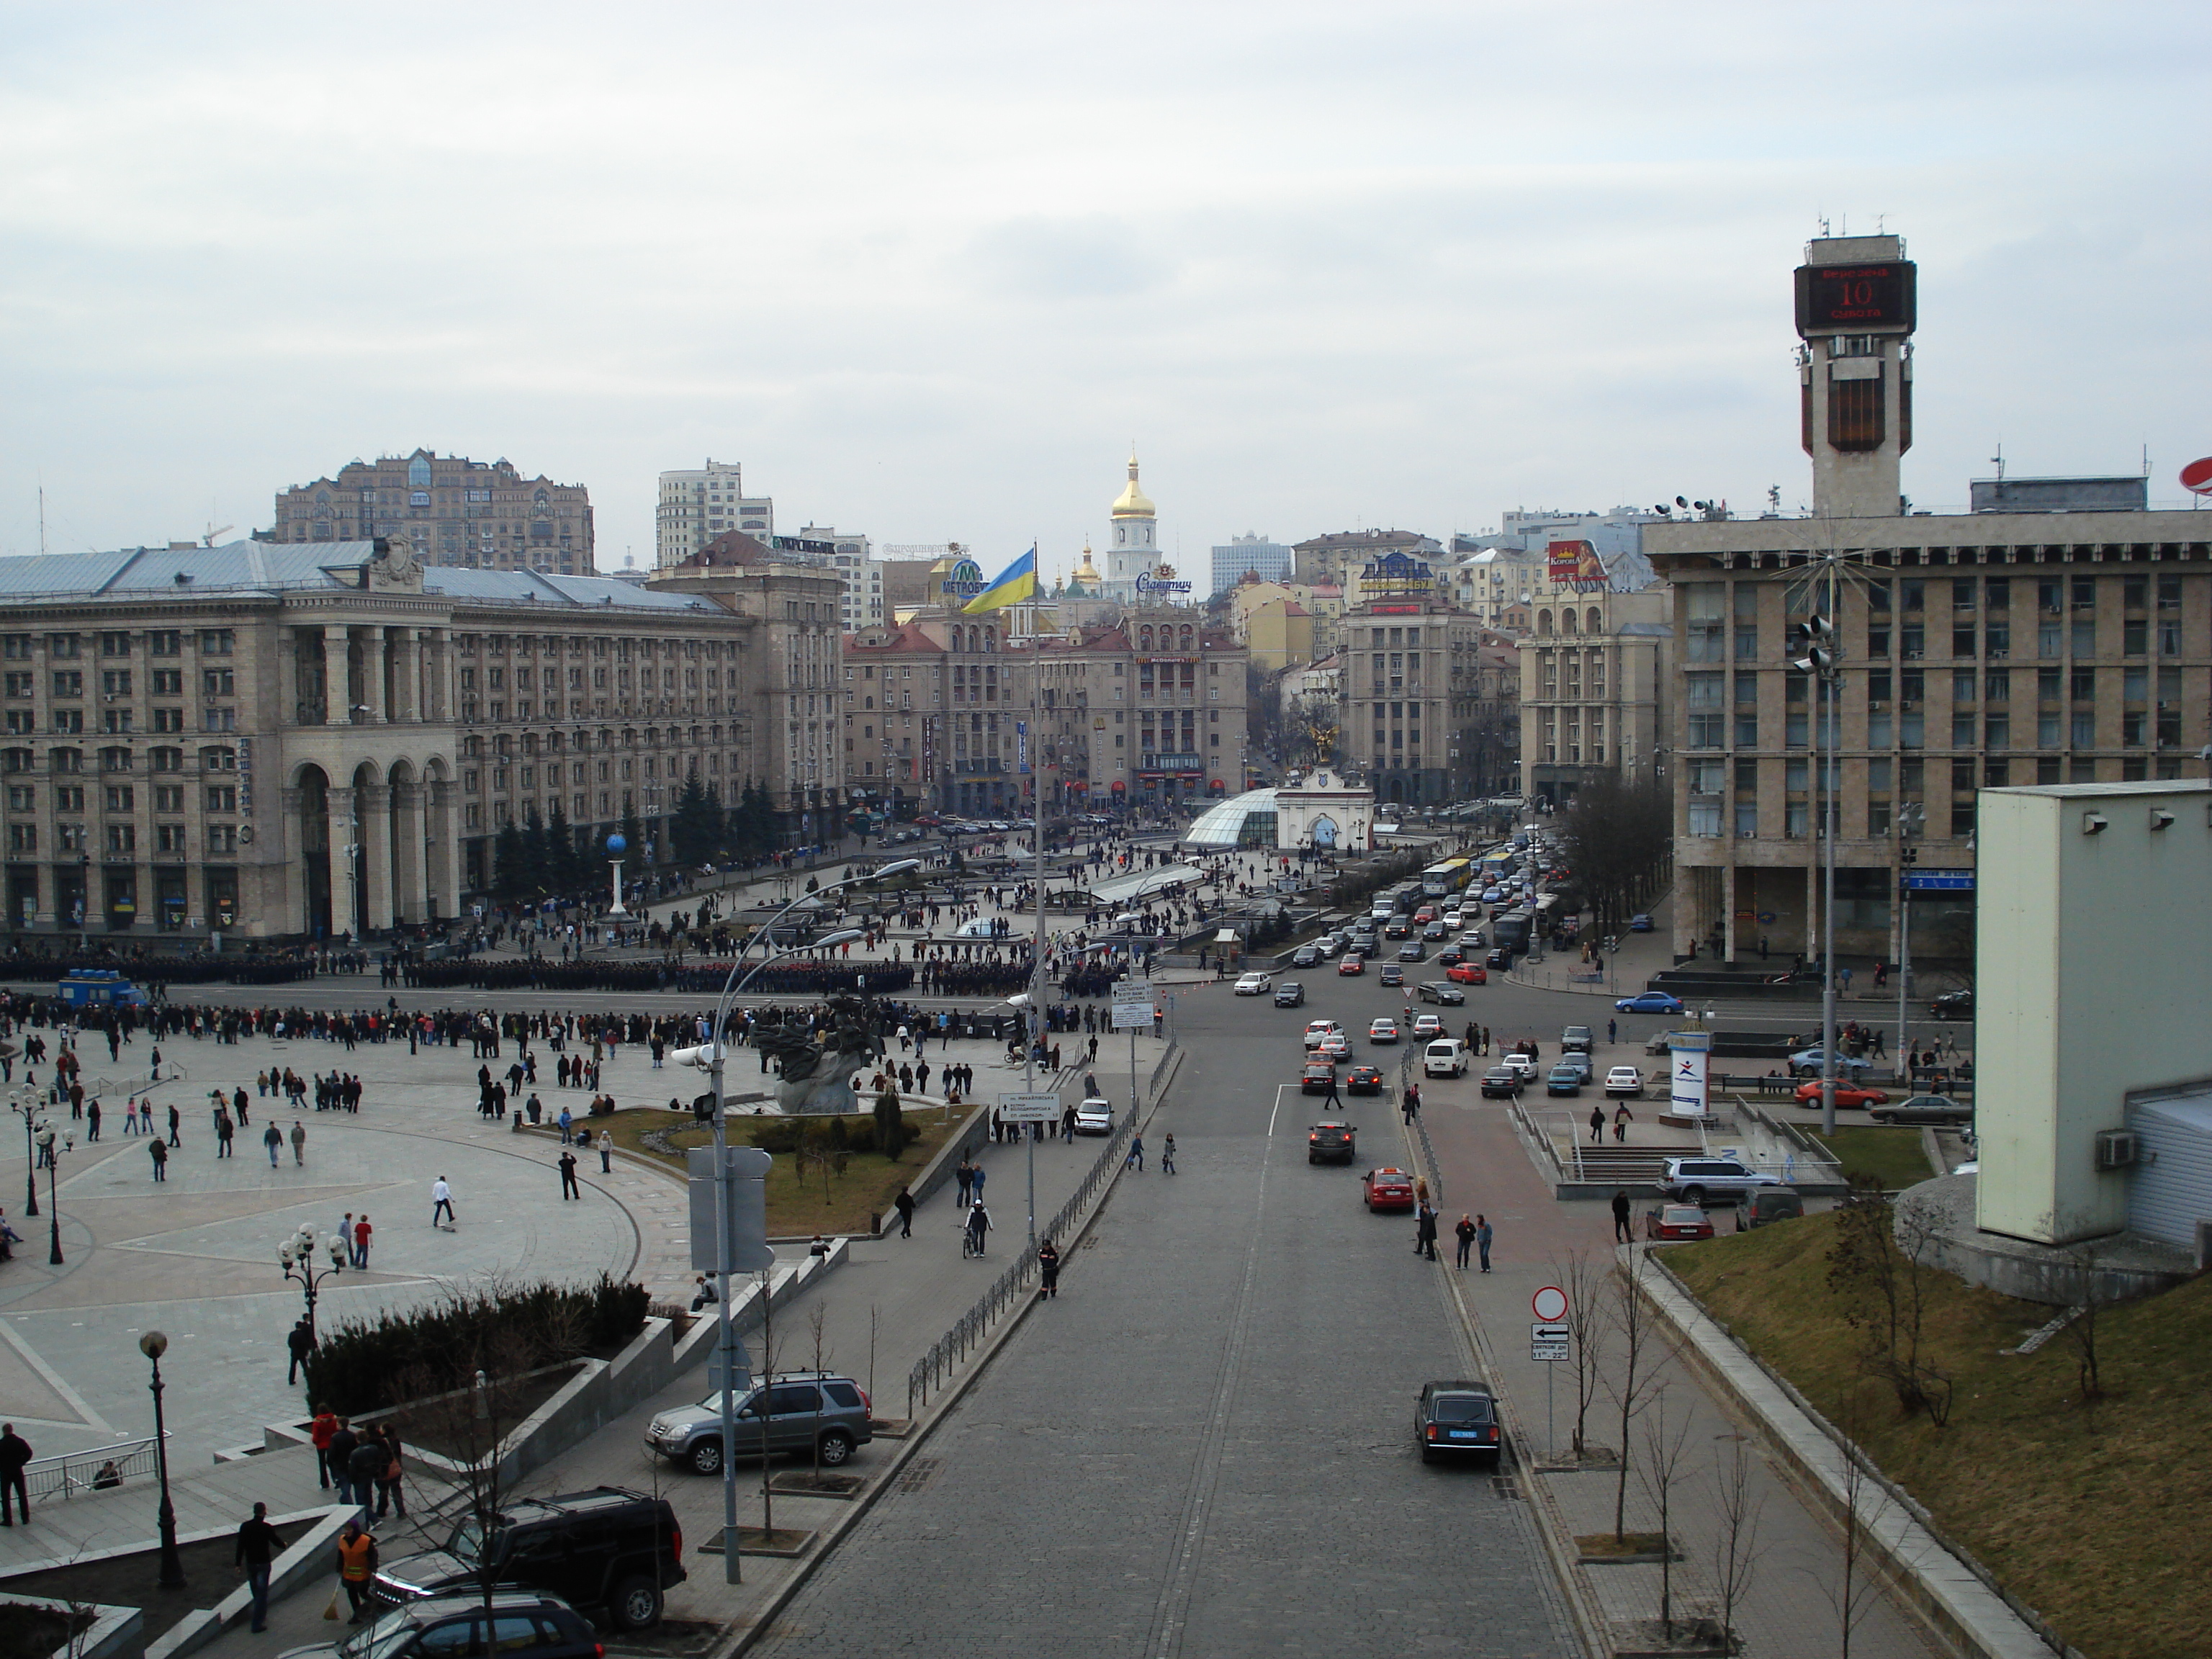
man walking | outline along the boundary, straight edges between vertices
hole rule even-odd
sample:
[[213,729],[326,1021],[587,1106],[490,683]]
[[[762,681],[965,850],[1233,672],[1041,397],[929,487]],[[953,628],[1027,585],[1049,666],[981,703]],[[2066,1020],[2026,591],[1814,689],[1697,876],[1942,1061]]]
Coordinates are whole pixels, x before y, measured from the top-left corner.
[[287,1387],[296,1385],[301,1368],[316,1346],[315,1334],[304,1315],[294,1326],[287,1335],[287,1345],[290,1358]]
[[0,1424],[0,1527],[15,1525],[10,1501],[20,1506],[24,1526],[30,1524],[25,1468],[33,1455],[30,1445],[16,1434],[13,1422]]
[[353,1266],[364,1270],[367,1267],[373,1230],[366,1212],[362,1212],[355,1224],[353,1242],[354,1254]]
[[580,1194],[575,1174],[577,1161],[572,1152],[564,1147],[558,1160],[562,1187],[562,1198],[564,1202],[572,1198],[580,1200]]
[[149,1151],[153,1164],[153,1179],[157,1182],[165,1182],[168,1148],[167,1144],[157,1137],[149,1141]]
[[348,1623],[362,1623],[362,1607],[368,1596],[378,1564],[376,1545],[357,1518],[348,1522],[337,1545],[337,1566],[352,1612]]
[[272,1170],[278,1167],[283,1135],[275,1121],[271,1121],[266,1127],[263,1139]]
[[1455,1230],[1456,1242],[1456,1267],[1463,1272],[1468,1267],[1470,1253],[1475,1237],[1476,1230],[1470,1216],[1464,1212]]
[[1595,1143],[1602,1143],[1605,1124],[1605,1115],[1601,1106],[1594,1105],[1589,1118],[1590,1130],[1589,1139]]
[[1485,1217],[1479,1213],[1476,1217],[1475,1240],[1478,1249],[1480,1273],[1486,1273],[1491,1272],[1490,1253],[1494,1232]]
[[295,1159],[295,1167],[304,1167],[304,1149],[307,1135],[301,1121],[296,1117],[289,1136]]
[[311,1443],[316,1453],[319,1486],[327,1489],[331,1486],[331,1461],[329,1455],[332,1439],[338,1428],[338,1419],[325,1404],[313,1407],[310,1429]]
[[908,1190],[902,1187],[894,1202],[900,1218],[901,1226],[900,1237],[911,1238],[911,1225],[915,1207],[915,1202]]
[[349,1419],[340,1416],[331,1434],[325,1453],[325,1461],[336,1488],[337,1501],[342,1504],[357,1501],[352,1487],[350,1461],[361,1441],[349,1426]]
[[1633,1243],[1631,1224],[1631,1204],[1625,1189],[1617,1189],[1611,1201],[1616,1243]]
[[441,1174],[434,1182],[431,1195],[434,1200],[433,1220],[434,1230],[439,1227],[441,1214],[447,1231],[453,1231],[454,1218],[451,1199],[451,1189],[446,1177]]
[[252,1592],[251,1632],[260,1633],[265,1631],[273,1552],[282,1551],[284,1540],[266,1518],[267,1504],[256,1502],[250,1519],[240,1525],[235,1536],[234,1565],[243,1569]]

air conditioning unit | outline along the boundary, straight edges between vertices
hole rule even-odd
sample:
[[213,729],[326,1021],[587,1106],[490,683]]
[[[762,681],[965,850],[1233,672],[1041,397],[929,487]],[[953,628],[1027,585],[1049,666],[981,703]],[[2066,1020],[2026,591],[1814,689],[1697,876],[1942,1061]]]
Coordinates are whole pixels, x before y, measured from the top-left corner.
[[2130,1167],[2138,1163],[2139,1154],[2138,1137],[2135,1132],[2129,1130],[2108,1130],[2099,1132],[2095,1138],[2095,1167],[2101,1171],[2117,1170]]

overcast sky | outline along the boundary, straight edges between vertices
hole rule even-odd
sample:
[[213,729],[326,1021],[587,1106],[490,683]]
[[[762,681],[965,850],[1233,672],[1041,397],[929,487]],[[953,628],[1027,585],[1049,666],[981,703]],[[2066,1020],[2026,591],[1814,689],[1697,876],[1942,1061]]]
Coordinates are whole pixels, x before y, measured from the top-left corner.
[[1514,506],[1588,508],[1710,493],[1754,511],[1772,483],[1792,512],[1810,491],[1796,428],[1790,273],[1817,225],[1904,233],[1920,266],[1917,435],[1905,480],[1917,505],[1958,505],[2001,440],[2012,472],[2136,471],[2148,446],[2154,499],[2179,500],[2179,467],[2209,453],[2206,161],[2212,7],[2197,4],[1309,4],[604,5],[123,6],[80,3],[0,9],[0,553],[35,552],[41,477],[52,549],[110,547],[270,525],[274,491],[374,455],[433,447],[589,486],[603,569],[651,562],[655,472],[735,459],[789,532],[811,519],[890,543],[969,542],[988,567],[1040,538],[1049,573],[1100,536],[1133,439],[1172,557],[1255,529],[1285,541],[1340,528],[1480,529]]

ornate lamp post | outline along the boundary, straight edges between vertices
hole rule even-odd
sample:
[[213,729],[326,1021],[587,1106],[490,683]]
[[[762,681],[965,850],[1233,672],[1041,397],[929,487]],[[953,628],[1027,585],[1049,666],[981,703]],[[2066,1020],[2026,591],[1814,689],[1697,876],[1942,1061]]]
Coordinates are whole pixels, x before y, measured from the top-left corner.
[[279,1246],[278,1255],[286,1279],[301,1284],[305,1294],[306,1315],[311,1333],[313,1329],[319,1284],[341,1271],[347,1261],[345,1243],[336,1231],[330,1235],[325,1243],[331,1266],[319,1270],[315,1264],[317,1237],[313,1224],[302,1223],[297,1233],[285,1239]]
[[35,1217],[40,1213],[36,1197],[36,1163],[33,1139],[39,1099],[38,1091],[27,1084],[16,1087],[9,1097],[10,1109],[21,1117],[26,1134],[27,1176],[26,1215]]
[[154,1400],[156,1431],[155,1437],[160,1494],[157,1521],[160,1542],[159,1587],[166,1590],[184,1589],[186,1582],[178,1552],[174,1513],[169,1489],[163,1405],[164,1388],[159,1362],[169,1345],[164,1333],[151,1329],[142,1335],[139,1346],[152,1364],[150,1389]]
[[608,836],[605,846],[612,870],[612,905],[609,914],[617,918],[628,915],[623,902],[622,871],[628,844],[625,837],[618,832]]
[[36,1142],[49,1175],[49,1206],[51,1225],[49,1265],[64,1266],[64,1260],[60,1242],[57,1191],[58,1165],[60,1152],[74,1149],[74,1135],[58,1137],[53,1124],[41,1122]]

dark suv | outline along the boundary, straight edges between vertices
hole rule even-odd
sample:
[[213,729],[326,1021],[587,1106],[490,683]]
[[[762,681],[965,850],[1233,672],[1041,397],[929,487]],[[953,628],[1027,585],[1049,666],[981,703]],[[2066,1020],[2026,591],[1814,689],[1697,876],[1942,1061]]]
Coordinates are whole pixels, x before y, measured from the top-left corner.
[[1312,1125],[1309,1136],[1309,1164],[1334,1161],[1349,1164],[1355,1158],[1356,1131],[1352,1125],[1335,1121],[1325,1121]]
[[480,1592],[414,1600],[392,1608],[340,1643],[313,1644],[288,1650],[280,1659],[464,1659],[463,1656],[495,1654],[522,1659],[598,1659],[604,1650],[590,1622],[562,1600],[529,1591],[498,1591],[487,1611]]
[[[871,1403],[866,1392],[850,1377],[825,1372],[801,1371],[779,1374],[737,1398],[734,1452],[737,1456],[787,1454],[818,1458],[824,1468],[842,1467],[858,1447],[871,1441]],[[721,1473],[721,1395],[716,1391],[696,1405],[673,1407],[658,1413],[648,1425],[644,1441],[649,1451],[708,1476]]]
[[617,1630],[642,1630],[660,1620],[664,1589],[685,1580],[681,1528],[668,1501],[625,1489],[604,1486],[584,1492],[513,1502],[487,1526],[477,1515],[464,1516],[443,1548],[389,1560],[375,1574],[374,1595],[389,1604],[475,1595],[487,1573],[500,1585],[554,1592],[581,1609],[601,1612]]
[[1495,1468],[1502,1455],[1502,1436],[1492,1389],[1484,1383],[1462,1379],[1425,1382],[1418,1400],[1414,1424],[1416,1437],[1423,1462],[1433,1462],[1440,1455],[1455,1454],[1486,1459]]

